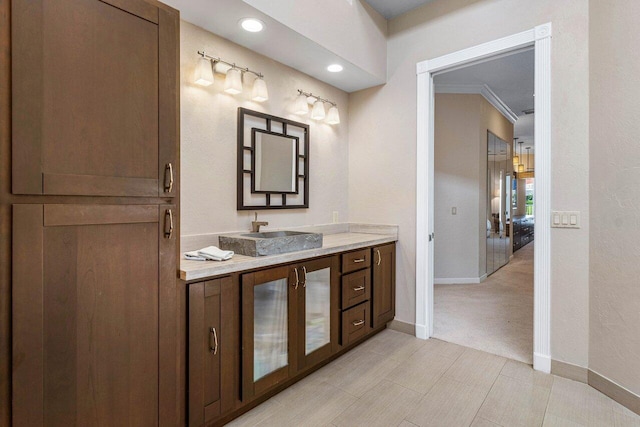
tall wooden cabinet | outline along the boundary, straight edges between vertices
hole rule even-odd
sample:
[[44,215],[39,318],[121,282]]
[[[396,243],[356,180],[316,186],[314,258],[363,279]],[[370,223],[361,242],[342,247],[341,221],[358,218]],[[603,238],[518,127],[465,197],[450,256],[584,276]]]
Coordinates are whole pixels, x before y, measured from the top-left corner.
[[[0,223],[3,243],[0,261],[3,274],[11,265],[10,287],[1,282],[2,297],[11,301],[11,372],[3,370],[0,379],[10,378],[10,401],[1,401],[0,425],[9,420],[14,426],[57,425],[176,425],[180,423],[177,272],[179,224],[179,60],[179,17],[177,11],[151,0],[15,0],[1,3],[0,16],[11,11],[11,34],[2,30],[2,45],[10,48],[10,55],[1,57],[3,83],[10,81],[11,92],[2,91],[2,106],[10,105],[10,116],[1,116],[2,154],[11,152],[11,161],[3,157],[0,202],[9,219]],[[6,251],[5,237],[12,243],[10,252]]]
[[393,319],[395,314],[395,287],[396,265],[395,244],[393,243],[372,248],[373,258],[373,281],[372,312],[372,327],[375,328],[385,324]]

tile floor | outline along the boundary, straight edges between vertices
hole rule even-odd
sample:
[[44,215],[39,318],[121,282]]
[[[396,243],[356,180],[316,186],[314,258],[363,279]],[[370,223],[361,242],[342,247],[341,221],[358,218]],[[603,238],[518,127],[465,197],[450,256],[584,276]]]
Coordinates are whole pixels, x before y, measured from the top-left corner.
[[449,285],[434,285],[434,337],[450,342],[485,351],[527,363],[532,363],[533,345],[533,260],[534,242],[515,252],[513,259],[506,265],[487,278],[483,283],[463,285],[459,284]]
[[640,427],[640,417],[587,385],[562,378],[534,371],[529,365],[484,352],[435,339],[424,341],[396,331],[386,330],[232,422],[230,426],[344,426],[391,427],[440,426],[506,427],[527,426],[631,426]]

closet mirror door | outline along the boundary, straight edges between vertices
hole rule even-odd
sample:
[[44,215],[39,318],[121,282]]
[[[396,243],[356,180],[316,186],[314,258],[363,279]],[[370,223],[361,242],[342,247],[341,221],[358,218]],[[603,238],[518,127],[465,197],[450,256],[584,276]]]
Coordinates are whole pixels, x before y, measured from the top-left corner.
[[510,154],[508,144],[490,132],[487,132],[487,193],[486,270],[488,276],[508,262],[510,238],[508,236],[507,211],[508,205],[507,176],[510,172],[509,168]]

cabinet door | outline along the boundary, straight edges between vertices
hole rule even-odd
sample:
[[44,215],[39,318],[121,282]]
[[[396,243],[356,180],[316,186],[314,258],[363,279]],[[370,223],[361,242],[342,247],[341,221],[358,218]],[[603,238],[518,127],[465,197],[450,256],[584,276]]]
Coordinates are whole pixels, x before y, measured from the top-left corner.
[[296,292],[297,312],[297,319],[296,328],[298,335],[298,346],[297,353],[299,369],[304,369],[314,365],[330,356],[338,341],[339,323],[338,315],[339,285],[339,264],[338,257],[333,257],[302,262],[296,266],[300,284]]
[[12,301],[13,353],[13,421],[15,426],[55,425],[176,425],[176,388],[158,386],[176,384],[176,324],[169,325],[162,316],[174,301],[176,269],[175,237],[164,220],[172,206],[142,205],[13,205],[13,297]]
[[235,351],[223,345],[223,340],[227,340],[226,333],[231,332],[221,330],[221,309],[222,287],[228,288],[232,282],[230,277],[189,285],[188,296],[188,308],[189,330],[188,335],[189,363],[188,367],[189,373],[189,405],[188,426],[200,426],[220,416],[221,412],[221,358],[223,353]]
[[376,328],[392,320],[395,314],[395,243],[389,244],[373,248],[373,288],[372,305],[373,309],[372,322],[372,327]]
[[293,267],[284,266],[242,275],[242,323],[243,359],[243,395],[245,400],[260,394],[294,375],[297,370],[294,350],[297,344],[296,335],[292,325],[295,314],[295,288],[300,286],[292,279]]
[[25,0],[12,2],[12,188],[14,194],[172,197],[176,191],[171,186],[171,173],[177,177],[176,163],[178,142],[177,84],[178,19],[176,15],[141,0]]

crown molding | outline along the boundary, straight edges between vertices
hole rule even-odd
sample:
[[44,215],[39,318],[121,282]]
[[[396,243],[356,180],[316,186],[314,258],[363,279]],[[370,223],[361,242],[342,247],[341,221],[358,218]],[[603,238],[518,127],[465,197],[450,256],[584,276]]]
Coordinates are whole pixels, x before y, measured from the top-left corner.
[[480,94],[508,120],[513,124],[518,120],[518,116],[499,98],[487,84],[479,85],[449,84],[435,85],[435,93],[464,94]]

